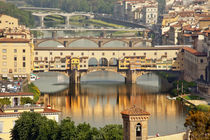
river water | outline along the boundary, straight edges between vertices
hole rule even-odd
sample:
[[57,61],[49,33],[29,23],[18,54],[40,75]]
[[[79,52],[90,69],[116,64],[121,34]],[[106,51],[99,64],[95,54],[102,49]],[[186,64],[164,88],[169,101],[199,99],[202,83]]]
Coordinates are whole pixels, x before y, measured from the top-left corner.
[[69,117],[78,124],[78,123],[85,122],[90,123],[91,125],[99,128],[104,126],[107,124],[122,124],[122,120],[120,112],[126,108],[131,106],[135,104],[137,106],[150,113],[151,115],[149,119],[148,127],[149,135],[155,135],[157,132],[161,135],[166,135],[184,131],[184,125],[186,114],[183,106],[180,102],[173,100],[166,99],[167,93],[163,92],[167,87],[167,83],[156,75],[152,74],[144,75],[138,78],[137,84],[124,84],[124,78],[116,73],[110,72],[94,72],[82,77],[81,84],[71,85],[68,84],[68,77],[58,73],[48,72],[46,73],[39,73],[40,79],[34,82],[38,86],[42,93],[41,99],[45,105],[51,105],[53,109],[56,109],[62,111],[62,118]]

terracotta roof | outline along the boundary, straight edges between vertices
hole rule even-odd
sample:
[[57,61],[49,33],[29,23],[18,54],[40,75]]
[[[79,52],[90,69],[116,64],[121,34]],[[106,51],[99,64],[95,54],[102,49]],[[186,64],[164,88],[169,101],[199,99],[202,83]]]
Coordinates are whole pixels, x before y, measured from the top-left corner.
[[4,33],[7,35],[25,35],[27,34],[21,33]]
[[210,16],[200,19],[200,21],[210,21]]
[[0,96],[33,96],[33,93],[26,93],[20,92],[22,93],[0,93]]
[[4,38],[0,38],[0,43],[15,43],[13,42],[18,43],[28,43],[31,41],[27,39],[18,39]]
[[190,53],[195,55],[196,56],[207,56],[207,54],[202,52],[198,52],[198,51],[192,48],[186,47],[182,48]]
[[[43,114],[44,113],[58,113],[62,112],[57,110],[46,108],[44,108],[44,111],[39,112],[37,111],[33,111],[35,112]],[[3,115],[19,115],[23,112],[19,112],[5,113],[4,110],[3,112],[1,108],[0,110],[0,116]],[[35,109],[37,109],[36,107]],[[40,108],[41,108],[41,107],[40,106]],[[21,109],[21,108],[20,107],[20,109]],[[32,109],[33,109],[33,108],[32,107]]]
[[147,112],[142,110],[142,109],[139,108],[134,105],[134,106],[131,107],[122,111],[121,114],[124,115],[135,115],[133,116],[140,115],[149,115],[151,114]]

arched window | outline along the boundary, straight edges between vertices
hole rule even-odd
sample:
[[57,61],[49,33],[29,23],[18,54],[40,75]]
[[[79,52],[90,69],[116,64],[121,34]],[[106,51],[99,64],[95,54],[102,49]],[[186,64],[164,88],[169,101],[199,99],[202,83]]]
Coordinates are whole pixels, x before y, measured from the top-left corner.
[[139,122],[136,126],[136,137],[141,137],[142,129],[141,128],[141,124]]

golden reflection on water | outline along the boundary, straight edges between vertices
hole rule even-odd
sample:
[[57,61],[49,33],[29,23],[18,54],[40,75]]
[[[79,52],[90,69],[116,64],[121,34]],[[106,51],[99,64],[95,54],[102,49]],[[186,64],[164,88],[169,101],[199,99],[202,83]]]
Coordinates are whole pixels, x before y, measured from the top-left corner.
[[110,123],[118,124],[122,124],[122,121],[120,112],[126,108],[134,104],[145,110],[151,114],[149,122],[149,134],[152,135],[157,132],[164,134],[174,133],[183,130],[184,117],[183,108],[181,104],[174,100],[169,100],[166,98],[166,94],[159,93],[159,89],[156,87],[148,87],[146,86],[142,87],[138,85],[112,84],[79,84],[77,85],[71,85],[70,88],[63,91],[59,93],[53,94],[43,94],[42,99],[47,107],[48,104],[50,104],[54,110],[55,109],[62,111],[62,117],[64,118],[68,116],[72,118],[76,123],[84,122],[84,121],[89,123],[93,126],[102,127],[106,124],[112,124]]

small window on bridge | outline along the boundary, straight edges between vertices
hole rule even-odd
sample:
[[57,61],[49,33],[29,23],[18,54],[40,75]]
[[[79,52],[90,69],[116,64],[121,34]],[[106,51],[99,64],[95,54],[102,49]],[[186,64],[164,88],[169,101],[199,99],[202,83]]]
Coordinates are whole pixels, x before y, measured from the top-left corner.
[[34,53],[37,55],[38,55],[38,52]]
[[165,52],[165,55],[167,55],[167,52]]
[[125,56],[125,53],[123,53],[123,56]]
[[81,54],[82,55],[84,55],[83,51]]
[[71,54],[72,55],[74,55],[73,51]]
[[133,53],[134,57],[136,54],[137,53]]
[[104,56],[105,54],[103,51],[102,55]]
[[91,54],[94,55],[94,53]]
[[114,51],[113,54],[114,55],[115,55]]
[[52,55],[52,52],[50,52],[50,55]]
[[146,53],[143,54],[146,56]]
[[157,52],[154,52],[154,55],[157,55]]
[[60,55],[62,56],[63,54],[61,51]]

